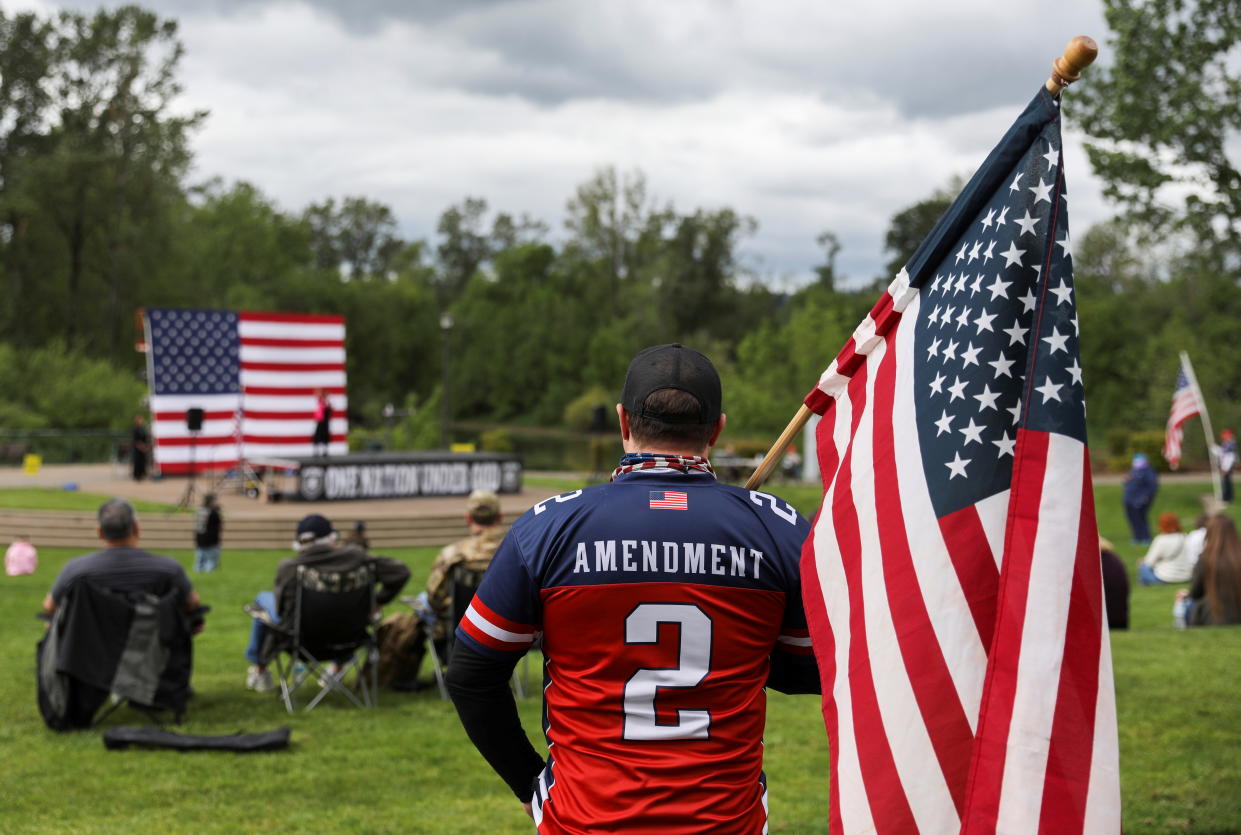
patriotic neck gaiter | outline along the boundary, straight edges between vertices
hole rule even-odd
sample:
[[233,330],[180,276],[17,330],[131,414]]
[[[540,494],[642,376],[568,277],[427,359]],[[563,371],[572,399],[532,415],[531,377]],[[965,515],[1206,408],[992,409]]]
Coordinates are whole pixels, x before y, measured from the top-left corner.
[[714,478],[715,474],[707,458],[699,456],[686,456],[673,454],[629,453],[622,457],[619,465],[613,472],[610,480],[614,480],[621,475],[639,470],[666,469],[687,473],[698,472],[709,474]]

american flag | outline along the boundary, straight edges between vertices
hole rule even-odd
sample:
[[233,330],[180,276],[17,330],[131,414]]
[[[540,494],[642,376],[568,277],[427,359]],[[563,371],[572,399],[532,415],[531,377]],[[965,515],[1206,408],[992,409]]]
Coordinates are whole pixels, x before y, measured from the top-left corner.
[[1199,392],[1187,373],[1185,365],[1188,361],[1188,357],[1183,357],[1180,364],[1170,412],[1166,427],[1163,455],[1173,470],[1178,468],[1182,452],[1183,434],[1183,423],[1201,413]]
[[682,491],[649,491],[649,509],[688,510],[688,494]]
[[802,559],[804,595],[823,685],[825,721],[830,739],[831,832],[1120,832],[1117,729],[1088,453],[1057,101],[1041,90],[822,376],[805,403],[822,416],[817,433],[824,501]]
[[[165,474],[189,473],[192,458],[195,472],[233,468],[242,459],[260,456],[310,456],[316,390],[325,389],[333,406],[330,454],[347,452],[345,329],[343,316],[172,309],[146,310],[146,321],[155,461]],[[204,409],[203,429],[193,437],[187,428],[186,411],[194,407]]]

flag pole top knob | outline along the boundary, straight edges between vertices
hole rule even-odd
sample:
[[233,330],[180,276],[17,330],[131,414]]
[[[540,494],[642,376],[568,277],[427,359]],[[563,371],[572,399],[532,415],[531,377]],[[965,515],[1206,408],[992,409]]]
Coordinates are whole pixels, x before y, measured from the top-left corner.
[[1067,44],[1062,55],[1053,62],[1051,73],[1046,83],[1047,90],[1054,95],[1058,95],[1066,86],[1080,78],[1081,71],[1091,64],[1097,56],[1098,50],[1096,42],[1088,36],[1076,36]]

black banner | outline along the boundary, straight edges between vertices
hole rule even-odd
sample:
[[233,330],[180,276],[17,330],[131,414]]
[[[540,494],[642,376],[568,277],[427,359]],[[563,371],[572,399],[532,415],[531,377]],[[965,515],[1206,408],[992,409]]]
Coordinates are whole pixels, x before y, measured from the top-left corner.
[[438,456],[423,454],[402,458],[383,456],[351,456],[338,459],[328,458],[308,459],[300,462],[295,498],[304,501],[326,501],[427,496],[447,496],[466,495],[477,488],[501,493],[520,492],[522,479],[522,462],[516,455],[472,453],[445,454]]

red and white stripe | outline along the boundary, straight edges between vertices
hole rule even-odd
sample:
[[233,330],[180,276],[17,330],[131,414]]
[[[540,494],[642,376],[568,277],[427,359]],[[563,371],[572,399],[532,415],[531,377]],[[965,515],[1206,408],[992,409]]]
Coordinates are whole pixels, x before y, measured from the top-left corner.
[[783,628],[777,638],[777,648],[783,651],[798,655],[812,655],[812,641],[808,630]]
[[307,456],[313,453],[315,394],[320,387],[327,391],[332,408],[330,455],[347,453],[347,414],[344,317],[332,315],[242,312],[238,316],[243,413],[242,436],[245,457],[268,456]]
[[486,606],[479,597],[475,596],[466,611],[460,624],[464,631],[481,644],[496,650],[509,651],[526,650],[533,644],[536,632],[534,627],[507,619]]
[[1019,432],[1013,489],[938,520],[927,489],[914,421],[913,342],[919,297],[902,272],[825,373],[806,403],[822,414],[817,443],[825,488],[823,505],[802,557],[804,597],[824,688],[824,715],[831,743],[831,832],[980,831],[1083,831],[1086,822],[1096,822],[1100,831],[1119,830],[1119,804],[1110,657],[1103,625],[1099,559],[1085,446],[1069,437]]
[[[152,431],[156,460],[163,474],[187,474],[192,460],[196,471],[209,471],[235,467],[239,457],[238,415],[240,397],[237,393],[209,395],[151,395]],[[203,408],[204,418],[201,432],[191,434],[187,428],[186,411],[191,408]]]

